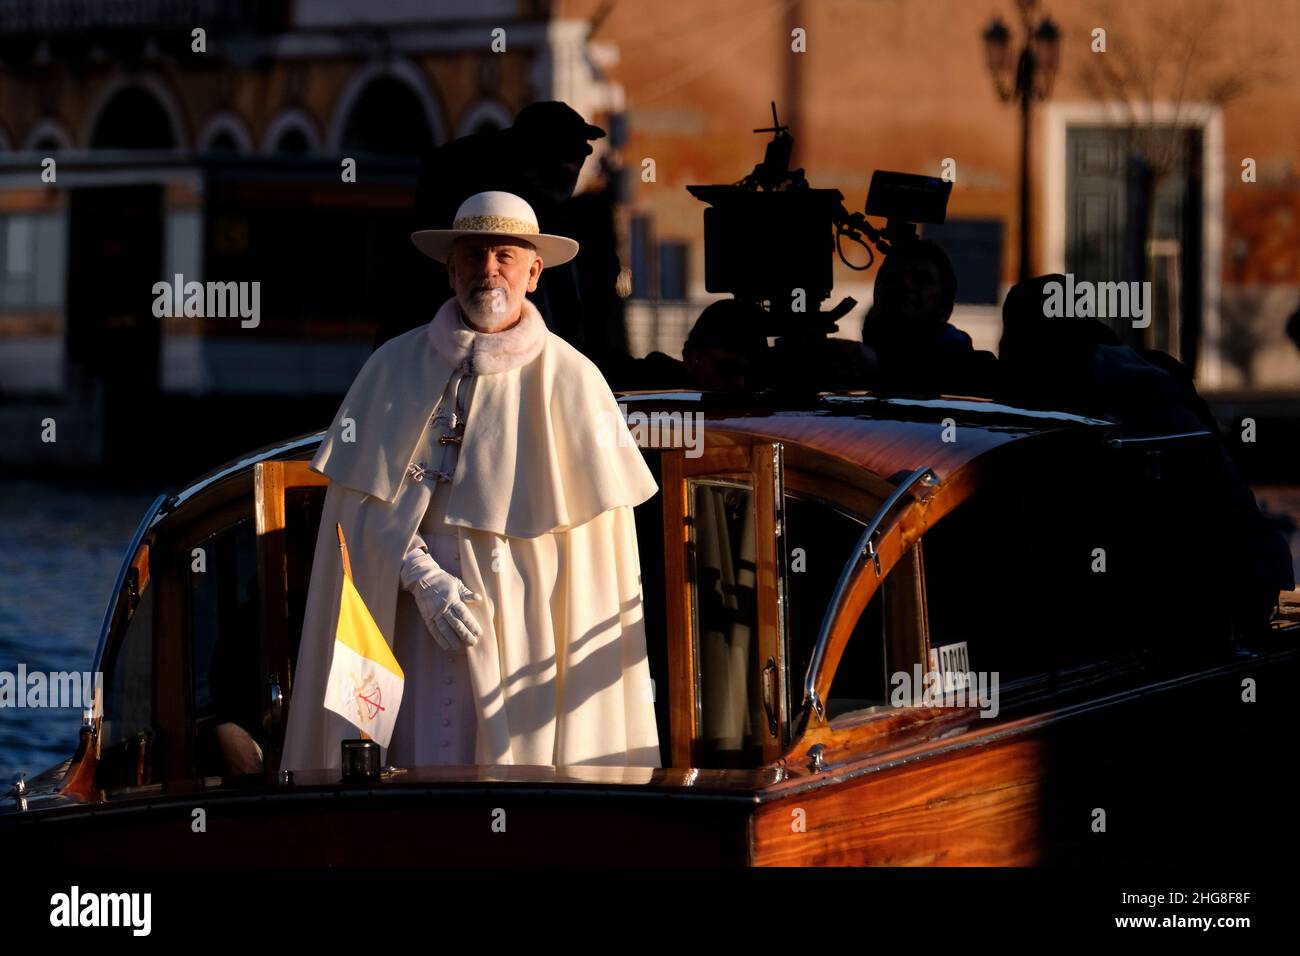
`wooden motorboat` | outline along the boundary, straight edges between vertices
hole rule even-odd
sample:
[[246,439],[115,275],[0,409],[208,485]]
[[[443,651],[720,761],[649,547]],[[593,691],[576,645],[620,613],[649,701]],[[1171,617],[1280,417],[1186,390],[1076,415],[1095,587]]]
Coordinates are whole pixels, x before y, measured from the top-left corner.
[[[1121,436],[1110,422],[963,399],[912,400],[833,392],[802,399],[659,391],[619,395],[662,491],[637,509],[644,607],[661,742],[661,768],[494,766],[388,768],[377,781],[344,781],[333,771],[280,773],[277,756],[293,694],[294,663],[326,479],[307,467],[322,435],[308,435],[252,453],[152,503],[125,556],[94,659],[105,685],[69,760],[23,783],[0,806],[0,844],[15,850],[95,863],[534,863],[800,865],[1004,865],[1213,858],[1253,840],[1294,842],[1293,813],[1280,803],[1283,743],[1296,725],[1285,699],[1297,676],[1300,596],[1286,592],[1266,633],[1240,633],[1224,573],[1241,557],[1225,550],[1199,483],[1213,435]],[[216,730],[234,722],[264,753],[261,772],[233,772]],[[703,423],[702,442],[690,442],[686,422]],[[197,818],[220,839],[196,836]]]

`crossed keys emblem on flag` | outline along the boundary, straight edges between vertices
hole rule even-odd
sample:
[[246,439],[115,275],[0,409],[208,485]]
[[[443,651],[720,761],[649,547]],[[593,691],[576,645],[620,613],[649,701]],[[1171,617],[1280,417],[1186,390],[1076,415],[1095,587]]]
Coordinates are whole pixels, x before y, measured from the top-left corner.
[[380,711],[387,710],[382,704],[382,691],[377,681],[372,678],[361,680],[360,683],[354,674],[353,681],[353,692],[357,702],[357,708],[358,714],[363,720],[372,721]]

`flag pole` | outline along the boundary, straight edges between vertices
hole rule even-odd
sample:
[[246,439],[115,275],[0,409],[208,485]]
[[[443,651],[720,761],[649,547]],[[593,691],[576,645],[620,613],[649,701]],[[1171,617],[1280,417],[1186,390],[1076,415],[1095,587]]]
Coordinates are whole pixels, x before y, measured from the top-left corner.
[[349,556],[341,523],[336,523],[337,532],[341,554],[344,576],[350,580],[352,577]]

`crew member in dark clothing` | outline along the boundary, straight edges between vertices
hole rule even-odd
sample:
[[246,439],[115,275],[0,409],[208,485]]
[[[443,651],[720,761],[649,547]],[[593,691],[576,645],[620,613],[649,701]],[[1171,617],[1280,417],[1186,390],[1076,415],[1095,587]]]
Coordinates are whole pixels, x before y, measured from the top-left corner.
[[683,357],[686,370],[697,389],[719,391],[745,391],[760,388],[769,376],[768,360],[769,346],[761,324],[764,317],[762,310],[735,299],[723,299],[712,303],[703,310],[693,326],[683,347]]
[[[1109,327],[1094,318],[1050,317],[1044,307],[1048,282],[1066,283],[1064,275],[1046,275],[1014,286],[1004,302],[998,398],[1010,404],[1067,411],[1116,421],[1124,437],[1164,436],[1209,431],[1209,443],[1167,442],[1158,459],[1144,459],[1144,471],[1130,474],[1134,490],[1125,500],[1131,509],[1121,521],[1130,552],[1145,554],[1144,585],[1188,592],[1171,601],[1164,618],[1152,625],[1175,635],[1175,618],[1192,630],[1219,616],[1249,641],[1264,636],[1280,591],[1294,589],[1295,581],[1288,544],[1264,519],[1249,486],[1231,456],[1208,406],[1196,391],[1187,368],[1164,352],[1126,347]],[[1219,582],[1217,588],[1198,583],[1208,572]],[[1209,553],[1230,558],[1210,565],[1204,560]]]
[[769,373],[769,348],[763,330],[765,315],[762,309],[734,299],[722,299],[708,305],[694,323],[683,346],[683,360],[678,360],[660,351],[653,351],[643,358],[629,359],[618,367],[618,387],[626,390],[679,388],[712,391],[745,391],[763,387]]
[[923,394],[990,395],[996,381],[997,359],[989,352],[975,350],[969,335],[949,324],[956,297],[956,278],[950,260],[940,246],[926,239],[898,245],[883,261],[876,275],[873,304],[863,322],[862,342],[874,352],[880,364],[872,387],[886,393]]

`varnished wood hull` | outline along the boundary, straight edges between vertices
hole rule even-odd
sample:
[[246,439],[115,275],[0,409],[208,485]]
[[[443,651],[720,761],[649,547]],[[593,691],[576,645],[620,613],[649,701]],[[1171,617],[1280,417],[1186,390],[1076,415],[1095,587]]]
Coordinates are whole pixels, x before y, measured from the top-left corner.
[[[1159,685],[1064,711],[1010,732],[982,731],[953,738],[946,753],[942,742],[892,765],[887,757],[865,762],[858,775],[827,785],[801,789],[795,781],[769,788],[755,814],[752,862],[757,865],[792,866],[898,865],[1011,866],[1044,864],[1117,866],[1145,863],[1236,861],[1270,847],[1285,857],[1300,848],[1300,827],[1286,804],[1290,744],[1296,728],[1295,711],[1285,702],[1300,673],[1296,654],[1223,670],[1209,676]],[[1248,677],[1272,699],[1244,703],[1242,681]]]
[[[968,731],[809,774],[792,767],[784,780],[762,780],[763,771],[726,773],[715,782],[692,780],[690,771],[658,771],[646,788],[427,780],[371,788],[317,786],[185,794],[173,790],[137,800],[37,810],[0,816],[0,841],[16,858],[107,865],[480,865],[559,864],[613,866],[1106,865],[1229,860],[1248,849],[1272,848],[1285,857],[1297,848],[1297,828],[1285,804],[1288,757],[1269,741],[1289,740],[1296,719],[1284,700],[1300,673],[1300,656],[1290,653],[1133,689],[1043,714]],[[1255,679],[1260,702],[1242,702],[1242,680]],[[193,832],[194,809],[205,809],[207,833]],[[1097,809],[1105,811],[1105,831],[1097,830]]]

